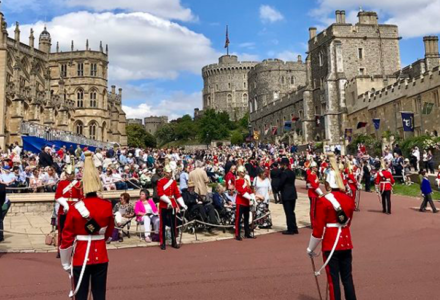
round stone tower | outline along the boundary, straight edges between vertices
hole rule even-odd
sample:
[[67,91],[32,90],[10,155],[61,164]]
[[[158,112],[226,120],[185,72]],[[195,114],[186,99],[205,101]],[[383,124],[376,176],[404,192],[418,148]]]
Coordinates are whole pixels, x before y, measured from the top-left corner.
[[258,62],[239,62],[237,56],[231,55],[225,55],[219,58],[219,63],[206,66],[202,69],[202,73],[204,82],[203,97],[203,109],[214,109],[220,111],[226,111],[229,115],[231,120],[237,120],[244,116],[248,110],[248,101],[249,97],[248,88],[248,74]]
[[44,52],[46,53],[50,53],[51,49],[51,38],[50,34],[47,30],[45,26],[44,29],[41,33],[39,39],[39,50]]
[[306,64],[302,62],[301,56],[298,56],[298,60],[294,62],[292,61],[285,62],[279,59],[268,59],[256,65],[249,73],[248,83],[249,87],[250,111],[252,113],[273,102],[281,98],[290,92],[295,90],[300,86],[304,86],[306,83]]

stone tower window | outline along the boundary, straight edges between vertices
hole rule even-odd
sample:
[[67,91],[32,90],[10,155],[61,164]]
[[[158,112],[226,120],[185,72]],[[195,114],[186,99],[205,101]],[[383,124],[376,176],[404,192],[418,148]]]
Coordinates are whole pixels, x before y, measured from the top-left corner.
[[83,128],[84,126],[82,122],[80,121],[79,121],[76,123],[75,130],[78,135],[83,135]]
[[243,82],[243,86],[246,90],[247,86],[247,83],[245,82],[247,81]]
[[84,94],[83,89],[82,91],[81,89],[77,91],[77,107],[79,108],[83,108],[84,106],[83,99],[84,101]]
[[84,65],[81,61],[81,63],[78,63],[77,66],[77,76],[82,77],[84,74]]
[[94,90],[90,92],[90,107],[95,108],[97,107],[97,94],[95,90]]
[[228,83],[228,89],[231,89],[231,83]]
[[281,78],[281,84],[285,84],[285,78],[283,75]]
[[365,75],[365,68],[360,68],[359,71],[359,75],[362,75],[360,76]]
[[363,48],[358,48],[358,57],[361,61],[362,60],[364,56],[363,52]]
[[96,140],[97,124],[95,122],[91,122],[93,123],[90,123],[89,128],[89,137],[90,139],[94,139]]
[[243,103],[247,103],[248,101],[248,97],[247,93],[244,93],[242,97],[242,99]]
[[231,103],[232,101],[232,96],[233,95],[229,94],[227,96],[227,103]]
[[295,85],[295,77],[293,76],[291,76],[290,83],[291,85]]
[[216,91],[220,90],[219,89],[219,87],[217,83],[216,85]]
[[97,65],[96,63],[92,63],[91,66],[90,72],[90,76],[97,76]]
[[67,76],[67,64],[61,64],[60,69],[60,76],[64,78],[68,77]]
[[210,106],[211,104],[211,98],[209,95],[207,98],[207,106]]
[[323,64],[324,57],[323,57],[324,55],[322,51],[321,52],[320,51],[318,55],[319,61],[319,66],[323,66]]

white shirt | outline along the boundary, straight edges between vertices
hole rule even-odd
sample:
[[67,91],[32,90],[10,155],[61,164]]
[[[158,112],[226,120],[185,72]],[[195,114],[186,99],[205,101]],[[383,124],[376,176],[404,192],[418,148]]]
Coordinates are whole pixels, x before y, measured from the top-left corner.
[[269,179],[267,178],[266,178],[263,180],[260,179],[262,178],[257,177],[254,179],[255,195],[259,195],[264,197],[264,203],[268,204],[269,202],[269,192],[271,189],[271,184]]

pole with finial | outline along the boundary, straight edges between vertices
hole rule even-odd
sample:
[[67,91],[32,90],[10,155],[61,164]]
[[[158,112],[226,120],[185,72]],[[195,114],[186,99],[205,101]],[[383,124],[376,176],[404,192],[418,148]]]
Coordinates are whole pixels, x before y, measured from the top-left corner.
[[228,25],[226,25],[226,39],[224,48],[228,49],[227,50],[227,54],[229,57],[229,43],[230,45],[228,30]]

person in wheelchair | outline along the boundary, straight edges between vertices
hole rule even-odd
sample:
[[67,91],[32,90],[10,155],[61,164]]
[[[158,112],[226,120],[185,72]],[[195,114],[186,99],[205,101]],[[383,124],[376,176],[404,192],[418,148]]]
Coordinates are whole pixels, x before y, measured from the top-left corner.
[[122,193],[120,196],[120,201],[114,206],[113,211],[115,218],[115,226],[119,232],[119,242],[123,242],[123,233],[124,235],[123,229],[127,226],[128,231],[126,234],[128,238],[130,238],[129,225],[131,223],[131,219],[135,216],[133,205],[129,203],[130,199],[130,195],[127,193]]
[[201,221],[212,224],[218,224],[217,217],[216,219],[215,209],[213,205],[206,200],[206,198],[200,197],[195,191],[195,185],[192,181],[188,181],[188,188],[182,192],[182,197],[185,203],[189,207],[187,212],[189,221],[200,217]]

